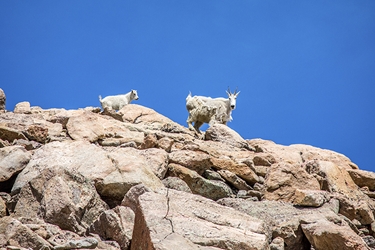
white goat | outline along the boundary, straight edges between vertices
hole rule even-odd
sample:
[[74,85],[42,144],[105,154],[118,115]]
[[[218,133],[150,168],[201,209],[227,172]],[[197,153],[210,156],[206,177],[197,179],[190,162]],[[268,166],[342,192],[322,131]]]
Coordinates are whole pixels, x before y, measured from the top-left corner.
[[[186,99],[186,107],[189,113],[189,115],[187,121],[189,128],[189,129],[194,130],[200,133],[199,127],[205,123],[209,123],[207,124],[213,125],[216,121],[215,119],[217,111],[217,107],[215,107],[207,106],[203,100],[198,96],[196,96],[192,97],[190,93]],[[192,124],[194,121],[194,127]]]
[[99,100],[103,109],[108,108],[115,110],[119,110],[129,103],[133,100],[138,100],[139,98],[136,90],[132,90],[126,94],[122,95],[108,96],[102,99],[102,98],[99,94]]
[[[196,96],[192,97],[190,92],[186,99],[186,107],[189,113],[187,121],[189,129],[194,130],[199,133],[201,133],[199,129],[204,123],[209,123],[209,125],[216,123],[227,124],[227,122],[232,120],[231,113],[236,107],[236,99],[239,93],[241,93],[236,91],[232,94],[228,88],[227,95],[228,93],[228,98],[215,98],[200,96]],[[192,124],[194,121],[194,127]]]

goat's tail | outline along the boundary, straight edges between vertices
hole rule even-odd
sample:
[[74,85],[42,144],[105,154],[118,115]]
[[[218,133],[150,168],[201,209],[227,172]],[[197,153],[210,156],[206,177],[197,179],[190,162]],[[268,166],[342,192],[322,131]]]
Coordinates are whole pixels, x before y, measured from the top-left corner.
[[99,101],[102,102],[102,98],[100,94],[99,97]]

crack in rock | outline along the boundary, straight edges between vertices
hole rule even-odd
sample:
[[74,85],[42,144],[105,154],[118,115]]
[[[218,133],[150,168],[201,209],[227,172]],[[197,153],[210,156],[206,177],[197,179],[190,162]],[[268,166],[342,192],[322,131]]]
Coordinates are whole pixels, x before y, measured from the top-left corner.
[[141,123],[141,121],[137,122],[137,119],[143,116],[143,113],[142,113],[136,117],[133,121],[133,124],[137,124]]
[[165,236],[163,240],[167,238],[169,236],[174,233],[174,228],[172,220],[169,218],[168,217],[169,212],[170,208],[170,201],[169,192],[169,188],[167,188],[167,192],[166,196],[167,200],[167,210],[166,215],[162,218],[168,220],[171,226],[171,233],[169,233],[169,234]]

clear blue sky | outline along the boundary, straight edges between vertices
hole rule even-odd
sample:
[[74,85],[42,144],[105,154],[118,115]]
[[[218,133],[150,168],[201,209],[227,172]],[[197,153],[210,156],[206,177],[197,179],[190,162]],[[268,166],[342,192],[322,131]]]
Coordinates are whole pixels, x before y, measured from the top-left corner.
[[32,106],[39,106],[45,109],[54,108],[76,109],[91,106],[99,106],[98,95],[104,96],[125,93],[133,89],[137,89],[140,99],[134,103],[149,107],[179,123],[186,126],[187,112],[185,108],[185,99],[188,93],[214,97],[225,96],[228,86],[241,91],[237,101],[237,109],[233,111],[233,121],[227,124],[246,139],[259,138],[271,140],[279,144],[307,144],[336,151],[346,155],[362,169],[375,171],[374,155],[375,147],[375,0],[361,0],[268,1],[260,0],[226,1],[217,0],[195,1],[161,1],[123,0],[100,1],[94,0],[66,1],[20,1],[0,1],[0,87],[5,91],[7,98],[7,109],[12,111],[18,102],[29,101]]

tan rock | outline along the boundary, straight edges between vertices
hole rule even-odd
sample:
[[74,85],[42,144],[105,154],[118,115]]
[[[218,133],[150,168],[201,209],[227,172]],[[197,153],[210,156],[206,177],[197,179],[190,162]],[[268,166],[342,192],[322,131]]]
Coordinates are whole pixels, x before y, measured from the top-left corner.
[[328,195],[327,192],[323,191],[315,190],[310,190],[302,189],[304,190],[296,189],[294,195],[293,205],[294,204],[299,206],[314,207],[319,207],[323,205],[328,199]]
[[270,166],[275,163],[276,163],[276,159],[271,154],[267,153],[258,153],[254,155],[253,162],[255,166]]
[[[48,141],[61,140],[67,139],[64,131],[62,125],[50,122],[44,119],[43,114],[20,114],[8,112],[1,115],[0,118],[0,136],[11,142],[16,139],[29,140],[25,135],[29,135],[31,140],[34,140],[41,137],[34,138],[33,135],[35,134],[39,134],[38,129],[43,131],[42,135],[43,135],[42,139],[43,143],[46,141],[46,137],[48,137]],[[1,130],[5,130],[6,128],[7,132],[2,134]],[[44,135],[44,131],[48,131],[48,135]]]
[[[218,201],[219,204],[230,207],[262,220],[269,226],[270,234],[273,238],[281,237],[285,243],[285,250],[299,250],[310,249],[310,245],[307,241],[301,228],[301,221],[308,223],[312,223],[318,220],[323,219],[329,221],[335,221],[336,223],[345,225],[345,222],[333,210],[330,204],[325,204],[324,206],[317,208],[296,208],[293,204],[285,202],[280,202],[264,200],[260,201],[253,201],[250,199],[240,199],[226,198]],[[349,226],[347,229],[351,230]]]
[[154,110],[140,105],[134,104],[130,104],[119,110],[119,113],[121,113],[123,117],[123,121],[124,121],[137,124],[138,123],[150,123],[154,122],[165,123],[173,123],[173,121],[166,117],[158,113]]
[[[13,187],[12,192],[16,192],[23,186],[32,179],[38,176],[44,169],[60,167],[70,170],[76,171],[94,182],[97,190],[101,196],[109,200],[106,202],[112,202],[121,201],[128,190],[136,184],[143,183],[153,189],[157,189],[163,186],[160,179],[155,176],[150,165],[154,163],[161,164],[156,153],[154,157],[150,156],[150,159],[146,159],[139,150],[132,148],[117,148],[107,151],[97,146],[84,141],[65,141],[63,142],[53,142],[45,145],[37,150],[24,170],[18,176]],[[164,150],[159,150],[160,154],[165,154]]]
[[270,245],[270,250],[284,250],[284,239],[280,237],[275,237],[277,238],[273,239]]
[[326,220],[319,220],[315,222],[310,224],[302,224],[302,229],[309,241],[315,249],[336,250],[338,249],[343,250],[365,250],[369,249],[365,242],[363,241],[361,237],[356,234],[347,226],[341,226]]
[[184,181],[177,177],[168,177],[162,180],[162,181],[165,187],[168,188],[174,189],[180,191],[191,193],[193,193],[192,192],[188,185]]
[[[164,187],[160,179],[154,174],[150,165],[150,161],[143,157],[140,150],[132,148],[117,148],[106,155],[111,161],[111,165],[107,166],[104,166],[104,169],[110,170],[110,173],[102,173],[102,177],[96,182],[96,187],[98,191],[102,196],[121,201],[128,190],[133,186],[141,183],[153,190],[155,190]],[[85,173],[89,176],[89,171]]]
[[267,166],[253,166],[254,170],[254,171],[257,175],[262,177],[266,177],[267,173],[268,173],[270,168]]
[[154,174],[161,180],[164,178],[168,169],[168,161],[169,163],[168,157],[168,153],[163,150],[155,148],[150,148],[148,149],[136,151],[143,157]]
[[216,158],[211,158],[211,160],[213,168],[220,170],[226,170],[231,172],[235,174],[244,180],[249,184],[252,185],[259,181],[259,178],[253,170],[247,165],[243,163],[238,163],[227,157],[220,157]]
[[324,185],[327,190],[331,192],[341,192],[353,197],[357,194],[358,188],[348,173],[345,168],[340,167],[332,162],[326,161],[317,161],[319,169],[319,175],[324,177],[326,182]]
[[320,190],[320,186],[318,181],[311,175],[306,172],[301,166],[296,164],[279,163],[273,165],[270,169],[265,181],[265,193],[264,198],[268,200],[276,200],[291,202],[295,199],[295,193],[297,189],[304,190],[302,189],[316,190]]
[[207,154],[199,151],[183,150],[180,150],[172,152],[169,155],[169,162],[178,164],[195,171],[199,174],[202,175],[204,171],[210,168],[213,164],[211,161],[211,157]]
[[134,212],[136,212],[137,207],[139,206],[139,202],[138,197],[144,193],[147,192],[151,192],[152,190],[146,186],[142,184],[138,184],[130,188],[130,189],[126,194],[121,203],[121,206],[129,207]]
[[144,141],[142,145],[141,146],[142,149],[151,148],[156,147],[157,143],[157,138],[155,134],[149,134],[144,137]]
[[213,124],[213,125],[209,127],[206,131],[205,136],[205,140],[218,141],[235,147],[242,148],[249,148],[248,144],[247,143],[238,133],[227,126],[222,124]]
[[252,189],[246,182],[233,173],[227,170],[219,170],[218,172],[222,177],[236,188],[239,190],[248,190]]
[[[13,143],[14,146],[21,146],[27,150],[29,151],[32,150],[36,149],[42,146],[42,144],[35,141],[30,141],[22,139],[16,139],[18,140],[14,140]],[[11,145],[6,145],[9,146]]]
[[233,194],[231,189],[224,182],[213,180],[208,180],[204,178],[194,171],[177,164],[169,164],[168,175],[173,177],[177,177],[184,181],[188,185],[190,189],[194,194],[198,194],[210,199],[217,200],[222,198],[229,197]]
[[25,101],[26,102],[23,102],[17,103],[15,107],[13,112],[17,114],[31,114],[31,112],[30,103]]
[[192,134],[188,129],[175,122],[168,118],[158,113],[154,110],[150,108],[135,104],[129,104],[124,107],[117,112],[122,115],[122,119],[124,122],[136,124],[141,125],[143,129],[156,130],[160,130],[166,132],[181,133]]
[[347,170],[352,179],[353,179],[354,183],[360,187],[364,187],[367,186],[371,191],[375,191],[375,173],[373,172],[363,170],[355,169],[349,170],[351,169]]
[[116,208],[109,210],[104,211],[92,224],[89,229],[89,233],[98,234],[102,239],[109,240],[113,240],[117,242],[122,249],[130,249],[130,242],[132,237],[132,233],[134,225],[134,212],[130,208],[121,206],[117,206]]
[[0,218],[0,235],[4,239],[0,240],[0,248],[7,249],[11,246],[16,247],[20,247],[30,249],[51,249],[54,247],[50,243],[35,233],[25,225],[24,225],[19,221],[9,216],[5,216],[7,217]]
[[[244,250],[255,249],[268,249],[268,234],[265,225],[262,221],[232,209],[219,205],[214,202],[199,196],[169,189],[159,193],[146,192],[139,197],[139,205],[136,211],[135,224],[132,242],[132,249],[173,249],[172,246],[185,246],[196,245],[216,247],[222,249],[240,249]],[[193,247],[187,249],[197,249]]]
[[171,139],[167,137],[164,137],[160,138],[157,142],[157,147],[163,149],[167,152],[170,153],[173,145],[174,143],[175,142]]
[[350,176],[347,170],[343,167],[341,167],[332,162],[326,161],[315,161],[314,168],[310,169],[311,173],[315,173],[322,178],[322,189],[334,193],[337,198],[340,202],[340,213],[346,216],[350,219],[356,219],[360,221],[363,225],[371,224],[374,220],[374,216],[372,211],[375,209],[375,205],[373,201],[361,191],[359,189]]
[[77,116],[79,116],[86,112],[90,112],[97,113],[94,108],[92,108],[88,107],[88,108],[73,110],[58,109],[54,108],[52,109],[42,110],[40,114],[43,118],[43,119],[52,123],[56,123],[61,124],[64,129],[66,129],[66,125],[70,117]]
[[36,141],[40,143],[46,143],[49,139],[48,135],[49,135],[47,127],[38,125],[30,125],[25,132],[25,133],[29,140]]
[[70,117],[68,122],[66,126],[69,134],[74,140],[85,140],[91,142],[95,142],[101,139],[104,140],[108,138],[112,139],[117,139],[119,145],[127,142],[134,141],[139,145],[143,142],[144,138],[144,134],[141,132],[133,131],[129,130],[125,124],[119,121],[112,119],[106,119],[99,115],[91,112],[86,111],[82,115]]
[[26,150],[26,149],[20,146],[9,146],[4,148],[0,148],[0,182],[3,182],[10,179],[12,176],[18,173],[24,168],[25,168],[31,158],[31,153],[27,151]]
[[277,144],[271,141],[257,139],[247,141],[250,146],[255,148],[259,152],[267,153],[273,156],[276,162],[283,162],[293,164],[293,163],[302,164],[305,162],[313,160],[322,161],[328,161],[346,169],[358,169],[357,165],[350,161],[350,159],[342,154],[326,149],[322,149],[308,145],[298,144],[294,144],[289,146],[285,146]]
[[36,178],[30,181],[29,185],[25,185],[20,192],[18,201],[15,208],[15,213],[17,217],[30,218],[32,221],[38,218],[52,224],[57,225],[61,228],[75,232],[82,235],[92,223],[104,210],[108,209],[106,204],[100,198],[93,185],[88,179],[77,173],[61,168],[56,167],[43,170]]
[[0,125],[0,138],[3,140],[5,140],[11,143],[12,142],[17,139],[21,139],[28,140],[22,132],[12,128],[6,126]]

